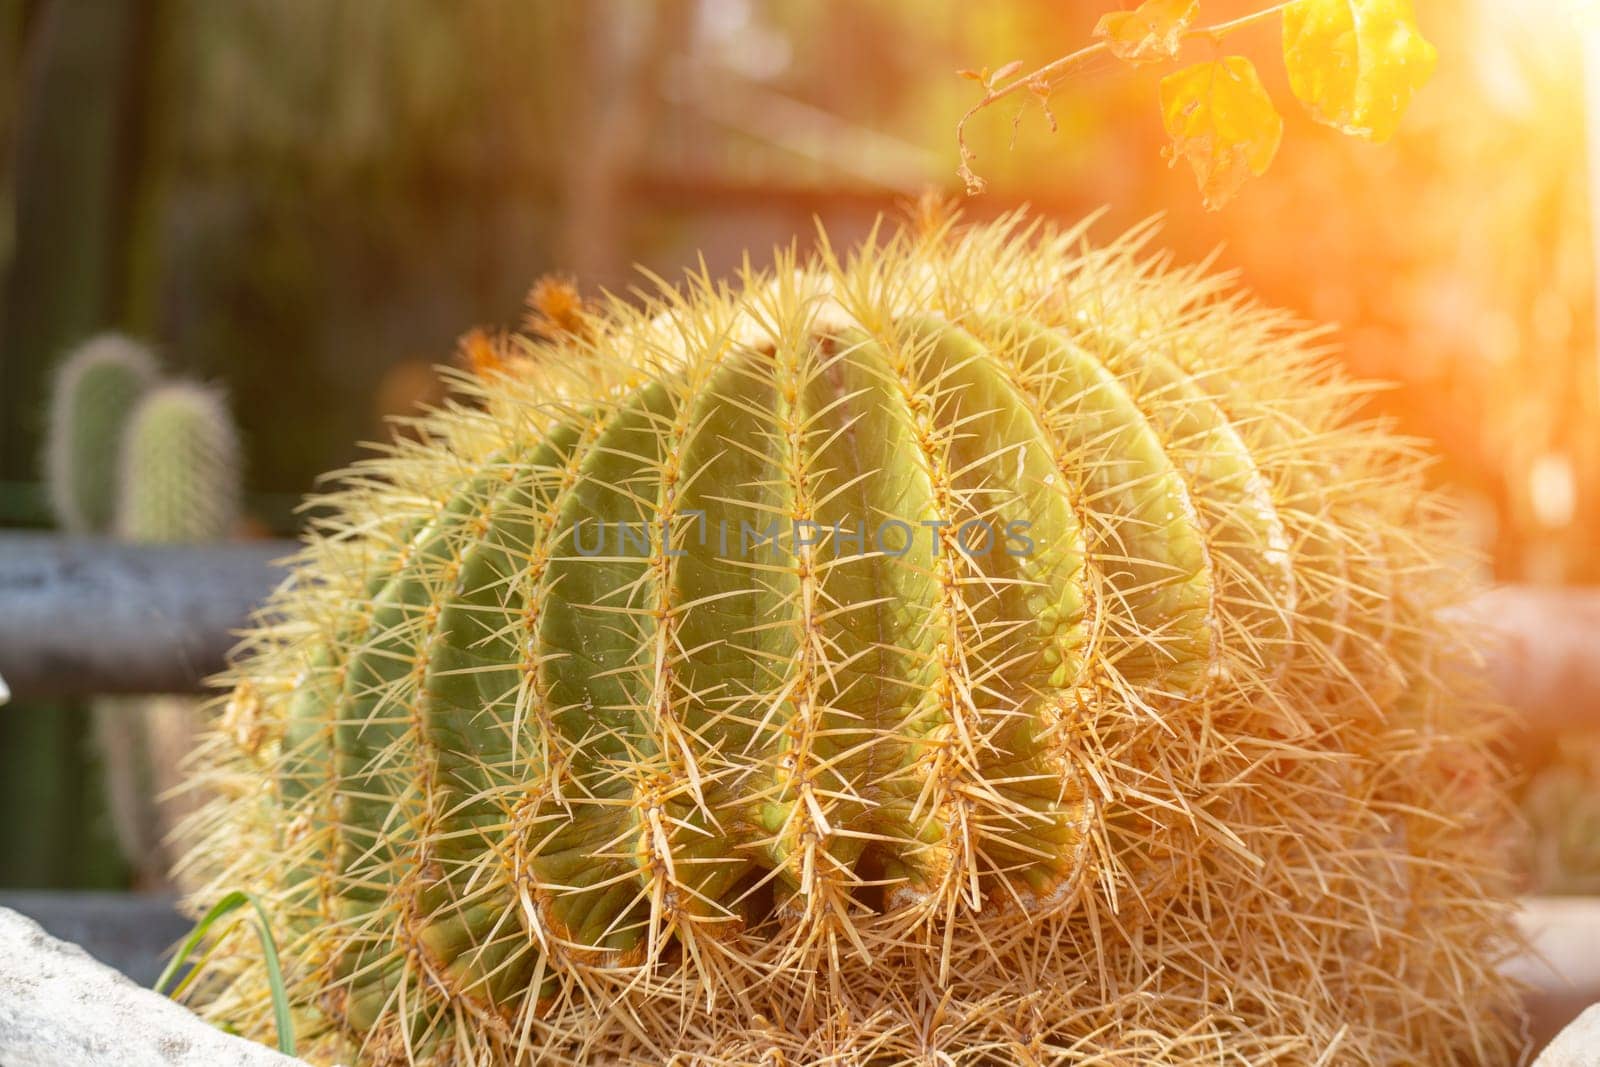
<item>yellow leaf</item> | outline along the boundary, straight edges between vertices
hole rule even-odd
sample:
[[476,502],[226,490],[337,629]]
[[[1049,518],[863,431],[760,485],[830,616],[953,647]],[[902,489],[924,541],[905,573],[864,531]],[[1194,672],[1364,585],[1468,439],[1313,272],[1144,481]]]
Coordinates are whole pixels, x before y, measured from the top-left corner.
[[1164,152],[1174,166],[1181,157],[1191,164],[1207,210],[1217,210],[1234,195],[1250,174],[1262,175],[1273,160],[1282,137],[1283,123],[1249,58],[1234,55],[1188,67],[1164,78],[1159,86],[1165,129],[1174,142]]
[[1174,57],[1180,48],[1182,36],[1192,21],[1198,8],[1198,0],[1147,0],[1134,10],[1108,13],[1100,19],[1094,31],[1094,36],[1105,43],[1112,54],[1121,59],[1134,63],[1160,61]]
[[1411,97],[1431,77],[1437,61],[1436,49],[1420,34],[1410,0],[1295,0],[1283,13],[1284,56],[1292,90],[1318,121],[1377,143],[1392,136]]

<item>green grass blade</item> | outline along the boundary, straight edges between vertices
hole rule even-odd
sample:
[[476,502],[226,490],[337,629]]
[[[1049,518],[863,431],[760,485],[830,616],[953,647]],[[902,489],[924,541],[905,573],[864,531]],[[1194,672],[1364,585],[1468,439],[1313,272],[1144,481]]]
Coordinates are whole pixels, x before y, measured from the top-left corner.
[[[278,1050],[291,1057],[296,1053],[293,1027],[279,957],[266,911],[253,895],[240,891],[235,891],[226,895],[211,908],[184,940],[154,985],[155,992],[162,992],[170,983],[216,922],[246,904],[252,905],[258,917],[257,932],[263,952],[273,1004]],[[177,997],[188,985],[192,974],[172,994]]]

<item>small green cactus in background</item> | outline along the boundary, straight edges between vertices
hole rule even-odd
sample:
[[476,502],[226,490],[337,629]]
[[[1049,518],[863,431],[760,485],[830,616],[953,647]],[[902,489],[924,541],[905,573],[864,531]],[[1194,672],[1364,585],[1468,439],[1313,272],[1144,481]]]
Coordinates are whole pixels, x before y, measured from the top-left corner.
[[[58,373],[48,433],[47,478],[59,523],[71,532],[108,535],[134,542],[202,542],[226,538],[238,517],[241,488],[238,437],[220,391],[188,381],[160,381],[160,369],[145,345],[110,333],[90,341],[67,358]],[[181,761],[191,749],[202,717],[195,700],[177,696],[99,697],[92,706],[95,739],[101,754],[111,819],[121,849],[145,888],[164,884],[174,859],[167,841],[177,822],[197,805],[195,795],[171,796],[182,783]]]
[[[220,797],[197,818],[195,909],[244,889],[272,916],[304,1056],[368,1064],[1449,1063],[1508,1059],[1518,994],[1494,966],[1512,940],[1500,828],[1509,810],[1489,747],[1495,719],[1472,693],[1469,644],[1443,611],[1465,593],[1418,450],[1360,414],[1365,394],[1331,368],[1317,334],[1141,249],[1148,232],[1106,247],[1018,219],[904,235],[720,285],[701,275],[639,309],[614,300],[599,314],[536,300],[535,338],[472,337],[458,399],[348,475],[235,667],[233,697],[205,749],[203,781]],[[203,1013],[262,1041],[274,1036],[267,973],[255,939],[224,937],[207,965]]]
[[120,539],[139,542],[201,542],[226,538],[238,519],[241,487],[239,444],[227,402],[219,389],[181,380],[161,385],[147,392],[127,423],[118,454],[120,470],[113,530]]
[[1523,837],[1521,867],[1529,883],[1527,891],[1543,895],[1592,895],[1600,892],[1600,733],[1588,729],[1563,735],[1553,749],[1521,787],[1519,801],[1529,831]]
[[[241,493],[240,454],[237,433],[220,389],[187,381],[169,381],[147,391],[128,421],[118,451],[120,474],[112,533],[120,539],[136,542],[197,543],[227,538],[238,519]],[[142,698],[108,698],[95,702],[96,732],[106,753],[107,787],[119,840],[145,886],[164,884],[176,858],[170,838],[179,821],[195,809],[201,799],[192,791],[182,791],[182,763],[192,749],[204,718],[198,701],[171,695]]]
[[63,360],[55,375],[46,439],[45,461],[47,490],[57,522],[70,533],[101,534],[108,533],[117,507],[120,443],[124,429],[138,401],[160,376],[157,362],[145,345],[118,334],[106,333],[85,342]]

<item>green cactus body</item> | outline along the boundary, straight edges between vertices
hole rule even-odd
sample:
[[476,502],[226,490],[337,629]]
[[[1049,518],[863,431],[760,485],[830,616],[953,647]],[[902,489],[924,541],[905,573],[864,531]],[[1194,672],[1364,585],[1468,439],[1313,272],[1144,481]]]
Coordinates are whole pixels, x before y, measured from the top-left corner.
[[[1283,1060],[1446,1061],[1505,1046],[1514,996],[1489,963],[1505,922],[1485,829],[1428,820],[1463,759],[1479,760],[1478,803],[1499,804],[1473,706],[1446,666],[1461,644],[1437,619],[1454,592],[1415,465],[1379,427],[1347,421],[1337,400],[1349,394],[1283,320],[1138,261],[1135,241],[1096,251],[1011,223],[895,240],[723,289],[701,278],[646,313],[614,305],[581,340],[530,343],[524,369],[462,385],[468,399],[351,476],[237,668],[235,699],[207,759],[223,801],[189,864],[209,881],[196,903],[241,881],[275,906],[292,993],[314,1058],[385,1062],[912,1062],[937,1053],[955,1062]],[[271,1032],[251,945],[229,939],[216,958],[207,1012],[263,1039]],[[1374,900],[1399,885],[1429,918]],[[1418,750],[1418,724],[1450,742],[1448,756]]]
[[102,334],[83,344],[66,357],[56,374],[49,417],[45,460],[47,488],[58,523],[72,534],[102,534],[109,531],[117,503],[121,436],[138,401],[159,377],[156,363],[146,346],[117,334]]
[[227,537],[238,516],[241,480],[239,447],[235,430],[222,393],[209,387],[181,381],[157,385],[143,397],[129,419],[115,455],[120,463],[113,532],[122,539],[143,542],[200,542]]

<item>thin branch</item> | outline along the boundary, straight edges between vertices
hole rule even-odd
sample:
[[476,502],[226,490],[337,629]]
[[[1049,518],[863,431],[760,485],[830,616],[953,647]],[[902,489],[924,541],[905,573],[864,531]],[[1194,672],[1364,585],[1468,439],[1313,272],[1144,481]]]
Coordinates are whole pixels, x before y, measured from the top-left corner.
[[[987,182],[972,170],[971,164],[976,158],[966,139],[965,130],[970,119],[980,112],[999,102],[1024,90],[1034,93],[1042,101],[1084,62],[1108,51],[1107,44],[1102,40],[1059,58],[1033,71],[1018,76],[998,89],[987,85],[985,95],[966,111],[957,123],[956,132],[961,162],[957,171],[969,196],[984,191]],[[1283,0],[1264,9],[1230,20],[1208,26],[1191,28],[1182,35],[1185,41],[1203,37],[1218,40],[1231,33],[1251,26],[1283,11],[1294,0]]]
[[1067,77],[1077,65],[1106,51],[1104,42],[1098,42],[1069,55],[1061,57],[1028,74],[1020,76],[999,89],[989,89],[984,96],[963,114],[957,125],[956,131],[961,160],[958,172],[970,196],[984,191],[985,181],[971,170],[970,164],[976,159],[965,138],[965,127],[970,119],[984,109],[1022,90],[1036,85],[1047,90],[1052,89]]

